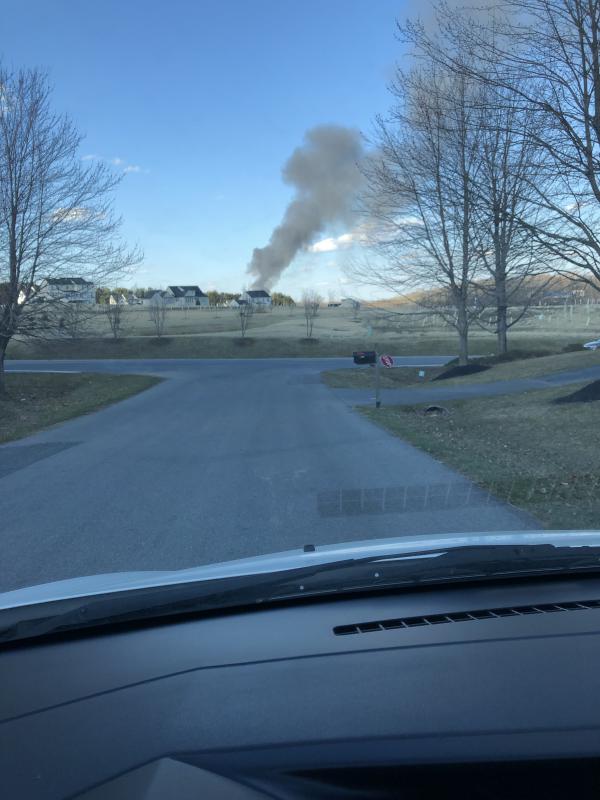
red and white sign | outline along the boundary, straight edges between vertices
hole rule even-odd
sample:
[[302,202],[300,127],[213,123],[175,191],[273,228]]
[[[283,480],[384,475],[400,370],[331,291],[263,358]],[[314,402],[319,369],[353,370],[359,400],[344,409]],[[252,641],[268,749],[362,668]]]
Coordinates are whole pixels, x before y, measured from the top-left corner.
[[380,359],[383,366],[389,368],[393,366],[393,357],[389,355],[382,355]]

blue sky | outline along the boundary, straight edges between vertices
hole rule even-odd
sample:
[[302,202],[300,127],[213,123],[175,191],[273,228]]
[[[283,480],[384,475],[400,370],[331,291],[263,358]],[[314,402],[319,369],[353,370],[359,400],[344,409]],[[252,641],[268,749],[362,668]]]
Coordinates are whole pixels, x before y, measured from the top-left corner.
[[[292,193],[281,181],[281,167],[308,128],[325,123],[347,125],[368,133],[374,115],[389,107],[387,85],[402,49],[395,37],[395,20],[407,14],[406,0],[123,0],[3,0],[2,58],[7,66],[42,66],[50,71],[56,109],[68,112],[86,138],[81,154],[121,160],[116,169],[130,168],[116,196],[116,207],[124,217],[124,236],[143,247],[146,259],[131,283],[145,286],[186,283],[237,292],[248,279],[244,272],[254,247],[266,245],[273,227],[279,222]],[[305,286],[345,294],[357,290],[345,284],[344,265],[348,250],[300,254],[275,288],[298,295]],[[326,231],[322,238],[344,231]]]

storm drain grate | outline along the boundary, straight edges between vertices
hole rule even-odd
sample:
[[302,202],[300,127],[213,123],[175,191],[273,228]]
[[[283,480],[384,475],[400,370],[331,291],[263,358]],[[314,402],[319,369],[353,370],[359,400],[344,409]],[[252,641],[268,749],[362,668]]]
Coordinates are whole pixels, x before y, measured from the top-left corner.
[[600,608],[600,600],[582,601],[507,607],[441,614],[437,614],[390,619],[337,626],[333,628],[334,634],[338,636],[404,628],[459,622],[537,614],[543,614],[574,610],[585,610]]

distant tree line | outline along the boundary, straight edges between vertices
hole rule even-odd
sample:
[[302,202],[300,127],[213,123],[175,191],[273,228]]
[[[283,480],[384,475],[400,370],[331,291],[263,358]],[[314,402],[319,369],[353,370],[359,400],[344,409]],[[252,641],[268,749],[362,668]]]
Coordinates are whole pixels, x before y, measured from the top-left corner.
[[[127,297],[131,293],[140,298],[157,290],[151,287],[144,288],[140,287],[126,288],[128,287],[119,287],[111,288],[106,286],[96,287],[96,303],[104,305],[107,304],[111,295],[123,294]],[[211,290],[206,293],[211,306],[225,306],[231,301],[239,297],[241,293],[222,292],[215,290]],[[295,301],[291,296],[277,292],[272,292],[272,306],[282,306],[291,307],[295,306]]]
[[277,306],[294,307],[296,304],[292,297],[288,295],[282,293],[276,292],[271,293],[272,305]]
[[143,290],[127,288],[128,287],[117,287],[113,288],[105,287],[96,287],[96,304],[107,304],[111,295],[123,295],[126,297],[131,293],[132,293],[139,297],[143,296]]
[[227,305],[231,301],[239,297],[239,293],[234,293],[220,292],[215,290],[207,291],[207,295],[209,299],[209,304],[212,306],[222,306]]
[[[231,301],[240,297],[241,292],[235,293],[221,292],[214,290],[206,292],[211,306],[221,306],[226,305]],[[271,297],[273,306],[286,306],[290,307],[295,305],[295,302],[291,296],[277,292],[272,292]]]

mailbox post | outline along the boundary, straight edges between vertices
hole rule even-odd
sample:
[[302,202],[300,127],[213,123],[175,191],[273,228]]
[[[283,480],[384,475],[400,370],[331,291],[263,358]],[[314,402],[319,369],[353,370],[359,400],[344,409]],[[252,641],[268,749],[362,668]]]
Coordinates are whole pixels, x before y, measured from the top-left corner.
[[355,351],[353,354],[354,363],[360,365],[370,365],[375,367],[375,403],[377,409],[381,406],[380,393],[380,371],[379,358],[376,351]]

